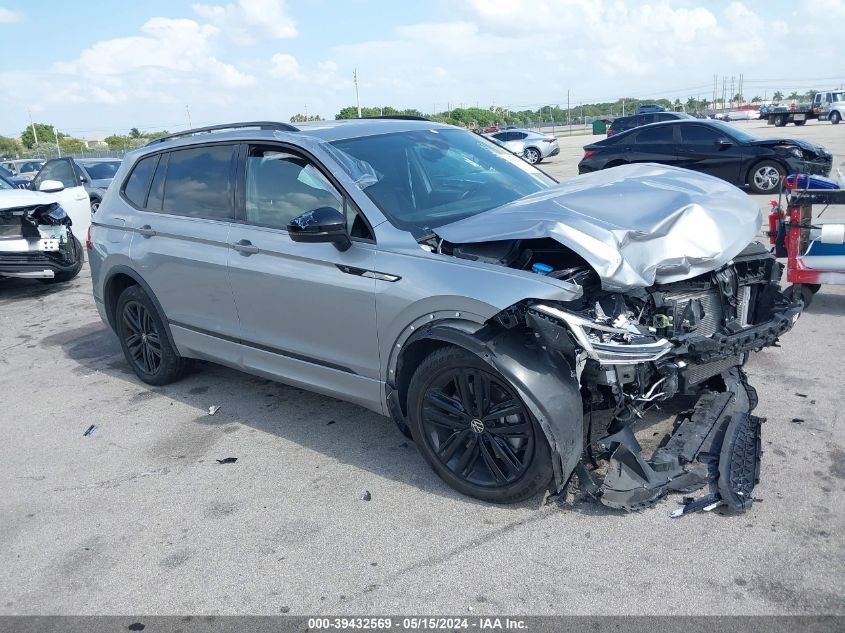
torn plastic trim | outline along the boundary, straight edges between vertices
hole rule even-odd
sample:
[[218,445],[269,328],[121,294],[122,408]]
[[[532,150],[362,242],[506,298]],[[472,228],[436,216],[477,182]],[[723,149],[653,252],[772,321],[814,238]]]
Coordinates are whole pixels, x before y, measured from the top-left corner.
[[723,505],[730,511],[741,512],[751,508],[753,487],[759,482],[761,449],[760,426],[765,419],[750,415],[757,401],[755,390],[748,383],[741,369],[737,367],[721,374],[726,386],[725,391],[707,393],[699,398],[691,415],[683,417],[678,421],[670,438],[654,452],[650,459],[645,459],[630,425],[599,440],[599,446],[611,451],[608,469],[603,481],[599,481],[582,463],[577,470],[582,490],[609,507],[631,511],[645,509],[670,492],[690,492],[709,485],[709,495],[701,499],[687,499],[684,510],[674,512],[672,516],[680,516],[690,511]]
[[579,346],[583,348],[588,357],[603,364],[624,364],[652,362],[657,360],[672,350],[674,345],[665,339],[656,340],[652,343],[633,343],[599,342],[591,340],[588,334],[589,329],[608,333],[624,335],[633,334],[641,335],[640,330],[618,328],[590,320],[576,314],[543,304],[532,304],[530,308],[564,322],[568,327]]

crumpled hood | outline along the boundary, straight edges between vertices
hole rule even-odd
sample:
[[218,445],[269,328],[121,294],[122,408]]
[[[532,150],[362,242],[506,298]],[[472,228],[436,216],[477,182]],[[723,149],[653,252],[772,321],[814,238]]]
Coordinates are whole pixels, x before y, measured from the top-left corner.
[[683,169],[654,164],[637,164],[621,166],[588,174],[497,208],[438,228],[436,234],[451,243],[475,243],[498,240],[552,238],[579,254],[596,270],[606,290],[623,291],[686,279],[720,268],[752,242],[761,226],[761,213],[755,201],[739,189],[719,179]]
[[13,189],[11,190],[0,190],[0,211],[17,208],[32,206],[50,204],[57,202],[58,200],[56,196],[42,192],[19,189]]

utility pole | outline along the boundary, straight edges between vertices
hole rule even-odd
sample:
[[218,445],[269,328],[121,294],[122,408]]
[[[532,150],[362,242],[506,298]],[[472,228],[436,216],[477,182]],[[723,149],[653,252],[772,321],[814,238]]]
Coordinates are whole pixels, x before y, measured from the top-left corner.
[[714,80],[712,100],[712,105],[713,109],[716,109],[716,103],[718,84],[718,75],[714,73]]
[[569,135],[572,136],[571,114],[570,105],[570,92],[571,91],[567,90],[567,121],[569,128]]
[[61,151],[59,143],[58,131],[56,127],[54,125],[54,132],[56,145],[58,156],[60,159],[62,156]]
[[359,93],[359,88],[357,74],[357,67],[353,71],[353,78],[355,89],[358,118],[362,118]]
[[732,109],[734,106],[734,98],[736,93],[734,92],[735,78],[734,76],[731,77],[730,92],[730,108]]
[[192,124],[191,119],[190,110],[188,105],[185,106],[186,112],[188,125],[188,129],[192,129]]
[[306,123],[308,120],[308,107],[306,103],[304,106],[305,118]]
[[38,143],[38,138],[37,136],[36,129],[33,122],[31,113],[31,109],[29,107],[27,108],[31,127],[33,134],[34,140],[34,144],[37,145]]

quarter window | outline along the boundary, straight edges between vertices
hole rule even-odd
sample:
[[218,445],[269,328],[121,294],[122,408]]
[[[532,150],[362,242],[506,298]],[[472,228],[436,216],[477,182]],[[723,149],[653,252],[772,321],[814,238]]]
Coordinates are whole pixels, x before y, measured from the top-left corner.
[[135,206],[141,208],[145,206],[148,187],[158,156],[156,155],[141,159],[134,167],[124,187],[124,195]]
[[233,218],[234,204],[233,162],[236,148],[231,145],[216,145],[177,150],[170,153],[164,185],[162,211],[170,214],[211,219],[226,220]]

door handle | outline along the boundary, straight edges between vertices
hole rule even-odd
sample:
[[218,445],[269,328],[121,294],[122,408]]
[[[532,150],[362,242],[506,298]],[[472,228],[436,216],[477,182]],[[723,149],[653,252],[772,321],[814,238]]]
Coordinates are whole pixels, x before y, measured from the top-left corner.
[[152,229],[149,225],[145,225],[137,229],[137,232],[146,238],[148,238],[156,235],[156,231]]
[[259,247],[255,246],[249,240],[243,239],[230,245],[235,250],[244,255],[248,255],[255,254],[259,252]]

